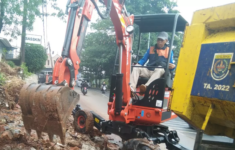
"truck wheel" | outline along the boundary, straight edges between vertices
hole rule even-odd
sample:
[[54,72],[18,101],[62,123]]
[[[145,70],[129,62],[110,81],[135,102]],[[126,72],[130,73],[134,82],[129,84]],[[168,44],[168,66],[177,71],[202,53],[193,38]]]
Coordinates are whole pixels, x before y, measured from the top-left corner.
[[93,115],[90,111],[84,110],[79,110],[75,112],[74,117],[74,123],[73,121],[74,129],[75,131],[81,133],[89,133],[93,130],[94,122]]

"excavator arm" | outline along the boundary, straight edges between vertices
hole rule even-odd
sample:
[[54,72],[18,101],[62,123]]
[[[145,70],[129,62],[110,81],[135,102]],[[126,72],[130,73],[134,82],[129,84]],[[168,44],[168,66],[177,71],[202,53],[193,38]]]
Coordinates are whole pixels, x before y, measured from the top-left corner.
[[[101,14],[99,9],[95,0],[82,0],[78,1],[72,0],[69,6],[70,10],[67,28],[67,32],[66,32],[64,45],[62,51],[62,57],[57,60],[55,66],[53,73],[53,84],[58,84],[64,86],[68,84],[72,89],[75,84],[76,77],[78,73],[80,60],[79,57],[81,53],[84,40],[88,23],[91,19],[95,6],[97,7],[98,12],[102,18],[107,18],[109,13],[114,26],[116,35],[116,42],[120,49],[122,49],[121,53],[123,63],[120,67],[120,72],[126,72],[126,74],[130,74],[130,66],[131,46],[132,40],[129,35],[126,31],[126,27],[132,25],[134,17],[132,16],[128,17],[124,5],[125,1],[115,0],[104,0],[103,2],[107,7],[105,14]],[[125,80],[123,86],[124,90],[130,90],[127,89],[129,81],[129,75],[124,75]],[[124,94],[124,97],[130,97],[130,95]],[[123,93],[128,93],[127,91]]]
[[[47,85],[31,84],[24,85],[20,93],[20,104],[22,111],[22,116],[25,127],[28,133],[30,133],[32,129],[37,131],[38,139],[43,131],[44,132],[48,133],[50,140],[53,141],[53,135],[59,135],[62,143],[65,143],[66,121],[68,117],[80,99],[79,95],[74,91],[75,81],[79,70],[80,58],[88,24],[91,19],[94,9],[96,8],[101,18],[106,18],[110,16],[114,26],[116,35],[116,42],[119,49],[120,56],[119,74],[121,77],[121,84],[119,84],[120,93],[117,97],[117,99],[123,99],[123,102],[118,100],[118,103],[127,103],[130,99],[130,87],[129,87],[131,64],[132,36],[131,36],[134,17],[132,16],[128,16],[124,5],[125,0],[105,0],[100,2],[106,5],[106,10],[104,14],[101,13],[96,0],[69,0],[67,4],[68,20],[67,28],[63,47],[61,57],[57,59],[53,71],[53,82]],[[117,114],[121,112],[121,105],[119,104],[120,108],[116,109]],[[130,31],[125,30],[130,26]]]

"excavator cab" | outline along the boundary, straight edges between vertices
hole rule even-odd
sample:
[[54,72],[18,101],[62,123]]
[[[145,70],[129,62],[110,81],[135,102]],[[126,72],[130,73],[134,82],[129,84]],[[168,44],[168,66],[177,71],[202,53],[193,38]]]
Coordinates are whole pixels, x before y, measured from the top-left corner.
[[[167,45],[169,46],[169,53],[168,57],[167,66],[169,66],[171,50],[172,52],[174,45],[174,39],[177,32],[182,32],[178,34],[182,34],[184,32],[187,22],[181,15],[177,14],[155,14],[153,15],[141,15],[135,16],[134,22],[138,27],[139,33],[138,40],[137,45],[138,43],[137,50],[137,59],[136,63],[142,58],[141,51],[146,52],[149,47],[145,47],[143,50],[143,46],[141,47],[142,42],[141,37],[145,36],[146,38],[146,33],[154,34],[157,38],[157,33],[162,31],[167,32],[169,36]],[[169,100],[174,77],[174,72],[167,67],[164,73],[161,78],[157,79],[150,84],[147,88],[145,93],[143,97],[138,95],[138,88],[141,84],[145,84],[150,78],[139,77],[137,87],[137,91],[134,97],[133,96],[133,101],[135,101],[135,105],[148,107],[159,108],[164,112],[161,117],[160,123],[176,117],[177,116],[169,111],[165,111],[168,107]],[[132,66],[132,68],[137,67],[150,68],[149,66]],[[162,67],[156,66],[151,66],[151,68],[161,68]],[[150,43],[151,39],[149,38],[150,41],[147,41]],[[143,42],[147,43],[144,39]]]
[[[174,45],[175,34],[178,32],[184,32],[187,22],[181,15],[177,14],[155,14],[153,15],[141,15],[135,16],[134,22],[138,27],[139,33],[138,37],[137,50],[137,59],[135,63],[139,61],[143,56],[142,54],[141,56],[141,51],[143,48],[141,47],[142,39],[141,41],[141,36],[145,33],[155,34],[157,38],[157,33],[164,31],[164,32],[168,32],[169,36],[168,42],[167,45],[169,46],[170,50],[169,55],[170,56],[170,53],[173,49]],[[168,68],[166,68],[164,75],[160,77],[165,79],[165,84],[167,88],[171,89],[174,77],[174,72],[172,71]],[[148,80],[148,78],[140,77],[137,86],[143,84],[145,84]],[[170,61],[170,57],[169,58],[168,56],[168,61],[167,65],[168,67]],[[148,42],[150,43],[151,39],[150,37]],[[160,68],[157,66],[153,67],[156,68]],[[146,46],[145,53],[147,49],[147,47]],[[141,66],[147,68],[149,68],[145,66]]]

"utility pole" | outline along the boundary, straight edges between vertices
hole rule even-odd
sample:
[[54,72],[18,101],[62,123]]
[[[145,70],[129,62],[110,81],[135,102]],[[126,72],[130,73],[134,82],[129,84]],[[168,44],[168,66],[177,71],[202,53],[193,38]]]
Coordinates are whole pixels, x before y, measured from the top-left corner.
[[23,16],[22,28],[21,43],[21,59],[20,64],[24,63],[25,61],[25,45],[26,31],[26,27],[27,13],[27,0],[24,0]]
[[50,57],[52,70],[53,72],[54,64],[52,58],[51,54],[52,56],[51,51],[50,43],[48,41],[48,46]]

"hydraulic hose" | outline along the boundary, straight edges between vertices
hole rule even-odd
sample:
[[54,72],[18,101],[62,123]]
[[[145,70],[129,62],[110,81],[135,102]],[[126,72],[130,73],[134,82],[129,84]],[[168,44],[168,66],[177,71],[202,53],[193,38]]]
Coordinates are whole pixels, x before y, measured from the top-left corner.
[[100,9],[95,1],[96,0],[91,0],[95,7],[99,15],[102,19],[107,19],[108,18],[111,11],[112,1],[113,0],[108,0],[107,4],[106,11],[103,15],[100,10]]

